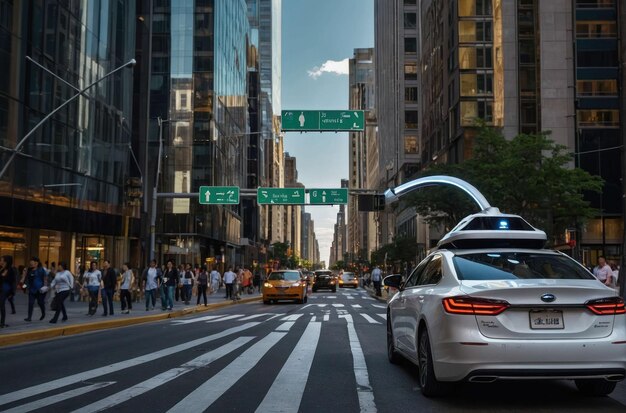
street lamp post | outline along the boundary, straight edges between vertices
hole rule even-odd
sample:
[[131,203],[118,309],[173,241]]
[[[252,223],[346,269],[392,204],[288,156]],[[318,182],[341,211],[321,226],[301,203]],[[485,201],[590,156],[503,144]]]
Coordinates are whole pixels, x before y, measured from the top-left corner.
[[[60,105],[46,116],[36,125],[20,140],[12,151],[12,153],[8,160],[0,172],[0,179],[3,177],[18,152],[20,152],[25,143],[34,133],[43,124],[55,114],[64,108],[81,95],[106,78],[125,68],[132,68],[136,63],[136,59],[131,59],[130,61],[106,74],[77,92],[76,94]],[[76,90],[76,88],[72,86],[72,88]]]

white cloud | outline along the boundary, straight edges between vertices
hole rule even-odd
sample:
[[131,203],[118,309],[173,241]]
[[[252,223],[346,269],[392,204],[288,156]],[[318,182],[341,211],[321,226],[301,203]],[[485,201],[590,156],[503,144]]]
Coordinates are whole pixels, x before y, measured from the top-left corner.
[[348,75],[349,71],[349,58],[346,58],[340,61],[328,60],[320,66],[307,71],[309,76],[316,80],[319,77],[324,73],[333,73],[337,75]]

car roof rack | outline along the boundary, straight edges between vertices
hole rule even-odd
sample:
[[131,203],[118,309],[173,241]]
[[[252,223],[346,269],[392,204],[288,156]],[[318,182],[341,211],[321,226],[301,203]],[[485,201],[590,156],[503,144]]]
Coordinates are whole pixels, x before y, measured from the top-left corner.
[[532,226],[520,216],[501,213],[498,208],[490,207],[476,214],[467,216],[439,241],[437,249],[468,249],[491,248],[510,248],[541,249],[545,246],[547,239],[546,233]]

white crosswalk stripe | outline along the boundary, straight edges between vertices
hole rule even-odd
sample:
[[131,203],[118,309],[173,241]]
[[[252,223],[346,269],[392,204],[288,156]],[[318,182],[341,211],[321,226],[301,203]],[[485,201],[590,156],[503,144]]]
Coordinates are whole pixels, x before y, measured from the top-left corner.
[[295,321],[299,319],[299,318],[303,316],[303,314],[294,314],[289,316],[288,316],[281,319],[281,321]]
[[257,314],[245,317],[240,319],[239,321],[245,321],[250,320],[261,317],[271,315],[275,315],[272,313],[259,313],[261,314]]
[[385,305],[377,304],[372,304],[373,307],[380,308],[386,308],[386,306]]
[[24,413],[32,411],[52,405],[93,391],[113,384],[116,382],[102,382],[70,390],[66,392],[50,396],[36,401],[3,411],[3,413]]
[[364,313],[360,313],[361,316],[371,324],[379,324],[381,323],[374,319],[370,316]]
[[353,308],[362,308],[361,305],[357,304],[354,304],[350,306]]
[[354,300],[356,298],[352,297],[354,296],[348,295],[346,298],[350,300]]
[[382,318],[383,318],[386,322],[387,318],[386,314],[377,314],[378,316]]

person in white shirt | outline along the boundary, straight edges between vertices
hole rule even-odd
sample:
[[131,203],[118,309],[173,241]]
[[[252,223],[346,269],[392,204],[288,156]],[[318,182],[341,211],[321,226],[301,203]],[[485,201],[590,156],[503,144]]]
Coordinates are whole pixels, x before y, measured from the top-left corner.
[[120,286],[120,297],[122,314],[129,314],[132,309],[132,303],[130,291],[131,286],[133,283],[133,278],[134,278],[132,270],[130,268],[130,263],[126,262],[122,267],[123,271],[122,278]]
[[598,256],[598,265],[594,268],[593,273],[596,278],[607,286],[612,286],[613,273],[610,266],[606,262],[605,256]]
[[92,316],[96,313],[98,305],[98,295],[100,290],[102,277],[101,272],[97,268],[97,261],[92,261],[90,264],[90,269],[85,273],[83,282],[86,287],[89,294],[89,298],[88,315]]
[[378,266],[377,265],[373,271],[372,270],[371,277],[371,281],[373,282],[376,293],[376,296],[381,296],[381,290],[382,272]]
[[[144,283],[145,299],[146,311],[150,311],[150,300],[152,303],[152,308],[153,310],[156,303],[156,291],[158,287],[158,283],[162,278],[162,272],[157,266],[156,260],[152,259],[150,263],[150,266],[143,271],[142,278]],[[165,298],[162,292],[161,300],[162,302],[162,309],[165,310]]]
[[67,321],[68,318],[64,304],[65,299],[69,296],[70,291],[73,287],[74,281],[73,275],[67,270],[66,271],[67,266],[65,262],[60,262],[57,267],[57,271],[54,278],[51,283],[51,287],[55,288],[57,294],[55,295],[56,307],[55,314],[49,323],[56,323],[61,312],[63,313],[62,321]]
[[219,288],[221,280],[221,276],[219,272],[214,268],[213,269],[210,274],[211,294],[212,294],[219,291]]
[[229,299],[227,298],[234,299],[233,288],[233,284],[235,283],[236,279],[236,274],[232,271],[232,267],[229,267],[228,271],[224,274],[224,283],[226,287],[226,294],[225,299]]

